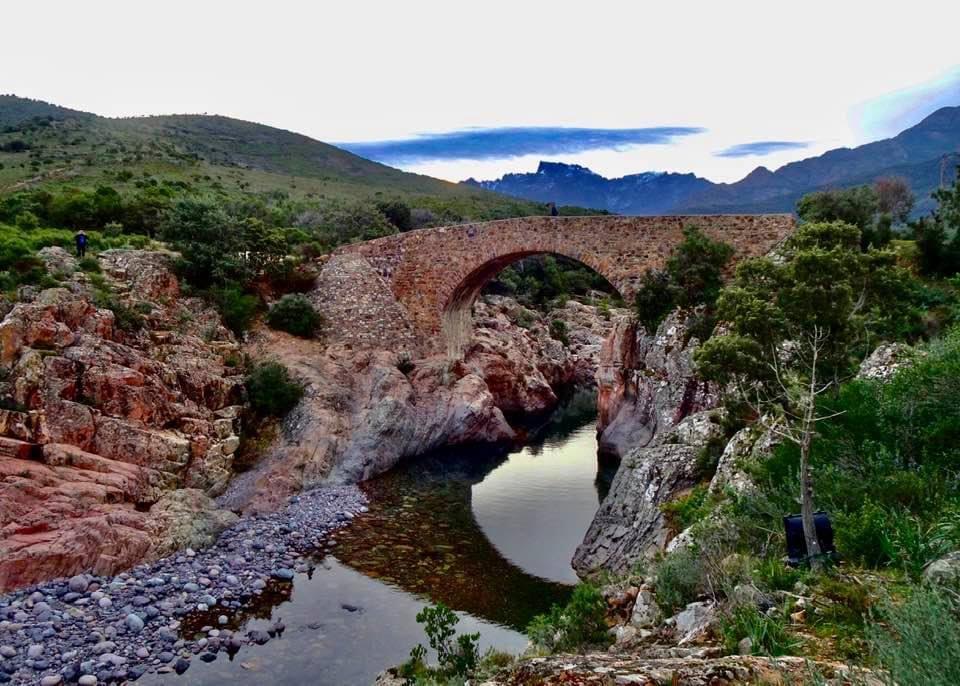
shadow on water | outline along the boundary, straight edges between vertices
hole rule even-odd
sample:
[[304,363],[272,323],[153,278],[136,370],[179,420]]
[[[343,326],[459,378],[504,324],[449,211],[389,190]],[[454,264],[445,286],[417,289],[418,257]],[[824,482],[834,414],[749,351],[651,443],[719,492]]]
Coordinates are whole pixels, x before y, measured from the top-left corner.
[[[570,552],[580,540],[608,486],[616,465],[598,466],[595,435],[595,395],[575,393],[551,417],[525,425],[526,446],[512,452],[484,447],[447,449],[408,462],[362,486],[369,498],[369,512],[335,535],[336,544],[329,553],[316,555],[316,570],[297,576],[293,583],[270,582],[262,594],[228,616],[230,628],[248,631],[281,617],[289,628],[281,640],[241,651],[240,659],[195,664],[182,679],[190,684],[257,683],[266,676],[276,683],[348,684],[369,682],[380,669],[400,661],[423,635],[414,615],[424,604],[441,601],[459,612],[461,631],[481,631],[483,644],[517,652],[527,641],[521,633],[532,617],[569,598],[574,578],[569,567]],[[193,636],[205,625],[216,626],[216,611],[185,617],[182,634]]]

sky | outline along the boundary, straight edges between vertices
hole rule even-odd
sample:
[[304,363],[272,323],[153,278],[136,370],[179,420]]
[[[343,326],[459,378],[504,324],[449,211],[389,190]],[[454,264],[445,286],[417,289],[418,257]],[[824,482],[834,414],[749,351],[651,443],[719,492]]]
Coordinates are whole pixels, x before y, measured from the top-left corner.
[[715,181],[735,181],[760,164],[772,169],[794,160],[892,135],[943,105],[960,105],[960,3],[941,0],[794,2],[763,1],[692,2],[489,0],[474,2],[419,0],[298,2],[75,0],[6,3],[0,54],[0,93],[14,93],[108,116],[180,113],[216,113],[272,125],[338,144],[402,168],[452,180],[495,178],[507,172],[533,171],[540,159],[581,164],[609,177],[645,171],[691,171]]

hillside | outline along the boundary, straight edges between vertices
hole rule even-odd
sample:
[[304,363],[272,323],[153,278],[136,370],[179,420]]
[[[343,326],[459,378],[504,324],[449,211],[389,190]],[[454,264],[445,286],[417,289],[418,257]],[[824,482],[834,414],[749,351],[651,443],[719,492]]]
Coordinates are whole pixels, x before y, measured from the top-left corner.
[[947,181],[952,180],[952,171],[960,162],[960,107],[945,107],[935,112],[916,125],[891,138],[852,148],[839,148],[814,157],[788,164],[773,172],[760,166],[738,182],[716,184],[691,174],[642,173],[615,179],[607,179],[581,166],[542,162],[536,173],[507,175],[495,181],[466,180],[464,184],[534,200],[577,203],[629,214],[670,214],[790,212],[799,198],[812,191],[869,183],[880,177],[893,175],[906,177],[917,199],[915,214],[923,214],[932,208],[931,193],[939,184],[943,156],[948,155]]
[[197,190],[221,193],[253,193],[284,191],[294,198],[361,200],[383,196],[427,200],[434,205],[441,204],[455,216],[478,219],[541,213],[544,208],[482,190],[396,170],[302,135],[264,125],[219,116],[179,115],[113,119],[5,94],[0,97],[0,195],[50,186],[91,188],[105,182],[121,191],[137,177],[156,177],[162,181],[189,183]]

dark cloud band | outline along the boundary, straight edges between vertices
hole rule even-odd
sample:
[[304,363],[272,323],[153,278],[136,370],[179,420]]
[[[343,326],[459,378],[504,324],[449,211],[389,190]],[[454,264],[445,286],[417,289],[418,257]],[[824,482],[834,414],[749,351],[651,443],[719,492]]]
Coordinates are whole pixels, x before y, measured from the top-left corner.
[[732,158],[752,156],[763,156],[778,152],[808,148],[811,143],[800,141],[758,141],[734,145],[713,154],[718,157],[727,157]]
[[470,159],[476,160],[514,157],[529,154],[552,155],[577,153],[590,150],[617,149],[634,145],[673,144],[676,138],[705,132],[705,128],[676,126],[627,129],[569,128],[563,127],[518,127],[462,130],[446,133],[429,133],[406,139],[369,142],[339,143],[340,147],[367,158],[391,164],[408,164],[432,160]]

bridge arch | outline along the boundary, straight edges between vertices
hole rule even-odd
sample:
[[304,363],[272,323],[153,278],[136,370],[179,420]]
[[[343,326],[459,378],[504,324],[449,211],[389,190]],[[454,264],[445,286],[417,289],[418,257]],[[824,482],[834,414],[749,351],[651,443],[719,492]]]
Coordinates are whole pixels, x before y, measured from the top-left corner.
[[509,264],[532,254],[556,254],[581,262],[608,280],[626,300],[632,299],[647,268],[662,268],[686,226],[696,226],[714,239],[726,241],[734,248],[734,261],[766,253],[793,232],[794,221],[791,215],[699,215],[691,216],[641,217],[604,216],[584,217],[529,217],[418,230],[346,246],[335,252],[322,270],[315,299],[328,320],[328,333],[334,338],[368,346],[414,350],[419,353],[446,352],[456,355],[470,333],[470,306],[484,283]]
[[516,252],[509,252],[492,258],[477,267],[465,276],[446,298],[441,317],[441,333],[445,348],[449,355],[455,357],[466,347],[471,336],[473,327],[472,308],[484,287],[505,269],[529,257],[540,256],[552,256],[566,258],[593,271],[608,281],[621,297],[626,297],[619,287],[601,269],[589,255],[579,256],[540,250],[525,250]]

